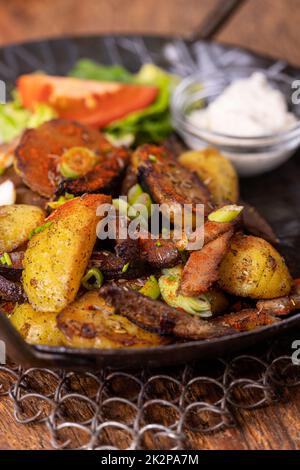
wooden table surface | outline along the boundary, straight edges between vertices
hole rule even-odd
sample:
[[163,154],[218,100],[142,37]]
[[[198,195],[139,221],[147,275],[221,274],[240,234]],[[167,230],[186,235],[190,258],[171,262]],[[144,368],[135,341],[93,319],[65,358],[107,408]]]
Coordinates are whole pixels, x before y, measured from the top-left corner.
[[[37,0],[0,0],[0,45],[37,38],[73,34],[124,32],[176,34],[188,36],[199,27],[204,18],[219,0],[164,0],[160,2],[156,0],[81,0],[52,0],[48,3]],[[300,0],[248,0],[231,20],[216,36],[217,40],[236,45],[245,46],[255,51],[268,54],[300,65]],[[253,412],[243,412],[239,414],[239,422],[243,424],[237,429],[231,429],[218,434],[205,436],[201,435],[193,436],[192,440],[194,449],[300,449],[300,412],[299,408],[300,390],[293,390],[288,404],[283,403]],[[0,402],[0,449],[45,449],[50,448],[47,432],[39,424],[28,427],[16,424],[11,414],[11,407],[7,398]]]

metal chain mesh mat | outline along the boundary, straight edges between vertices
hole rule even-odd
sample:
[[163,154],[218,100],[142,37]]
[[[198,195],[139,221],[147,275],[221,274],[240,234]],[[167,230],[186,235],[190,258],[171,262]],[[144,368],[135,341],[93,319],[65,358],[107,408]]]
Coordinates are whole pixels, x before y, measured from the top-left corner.
[[202,360],[193,364],[166,370],[115,371],[107,369],[97,372],[88,372],[80,373],[36,368],[26,369],[12,365],[0,366],[0,397],[9,396],[15,420],[25,425],[39,422],[48,428],[52,446],[57,449],[180,449],[189,448],[189,433],[212,433],[221,432],[230,427],[239,426],[236,413],[241,409],[250,410],[271,404],[286,398],[286,392],[291,388],[300,385],[300,366],[293,364],[291,356],[291,348],[295,335],[268,344],[259,352],[251,352],[230,358],[210,361]]

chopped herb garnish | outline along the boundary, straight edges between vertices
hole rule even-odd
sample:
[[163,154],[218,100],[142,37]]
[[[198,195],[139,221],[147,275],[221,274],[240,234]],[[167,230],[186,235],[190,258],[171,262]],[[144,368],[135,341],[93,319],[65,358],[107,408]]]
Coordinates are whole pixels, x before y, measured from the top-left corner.
[[154,244],[158,247],[162,247],[160,246],[162,245],[160,241],[158,241]]
[[122,269],[122,273],[126,273],[128,270],[130,262],[129,264],[129,262],[125,264]]
[[0,260],[1,264],[5,264],[9,266],[12,266],[12,263],[10,255],[6,252],[1,256]]
[[156,156],[152,155],[148,155],[150,156],[148,157],[150,161],[154,162],[155,164],[157,161],[157,160]]
[[29,240],[31,240],[32,237],[37,234],[42,232],[47,228],[49,227],[54,223],[50,221],[38,227],[31,231],[31,232],[29,236]]

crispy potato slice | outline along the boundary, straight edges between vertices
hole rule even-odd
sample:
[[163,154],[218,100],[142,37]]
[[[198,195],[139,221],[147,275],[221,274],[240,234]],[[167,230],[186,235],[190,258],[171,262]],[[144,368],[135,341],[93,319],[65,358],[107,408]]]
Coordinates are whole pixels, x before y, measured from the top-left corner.
[[64,337],[64,342],[67,346],[82,348],[127,348],[152,347],[167,343],[168,341],[160,336],[152,333],[147,332],[135,325],[126,318],[115,314],[113,307],[109,306],[105,301],[98,293],[94,291],[86,294],[80,299],[69,306],[57,316],[57,324]]
[[0,253],[6,252],[10,252],[18,247],[28,240],[29,237],[32,230],[43,224],[45,218],[45,214],[39,207],[21,204],[19,205],[0,206]]
[[262,239],[256,237],[237,234],[232,240],[230,249],[221,264],[219,274],[219,285],[226,291],[234,295],[259,299],[271,299],[287,295],[290,293],[292,285],[292,279],[284,260],[280,255],[269,243]]
[[[21,139],[15,153],[15,162],[16,170],[31,189],[46,197],[52,197],[56,192],[60,183],[62,184],[58,192],[69,191],[75,194],[92,193],[104,193],[109,191],[124,169],[129,157],[127,150],[114,148],[99,131],[75,122],[57,119],[48,122],[35,129],[26,130]],[[99,164],[94,175],[94,170],[78,180],[78,185],[72,180],[62,183],[63,179],[58,170],[60,158],[66,150],[74,147],[85,147],[95,152],[99,158]],[[100,166],[103,161],[103,168]]]
[[26,341],[31,344],[55,346],[62,346],[64,343],[64,338],[56,323],[56,313],[47,313],[35,311],[29,303],[24,303],[24,304],[16,306],[10,317],[10,320],[14,326]]
[[111,202],[111,197],[102,195],[85,195],[80,198],[74,199],[61,206],[47,219],[48,223],[45,230],[35,235],[28,244],[24,259],[23,286],[30,302],[36,310],[44,312],[60,312],[75,298],[94,246],[96,239],[96,227],[99,219],[96,215],[96,210],[99,205]]
[[150,194],[155,203],[167,205],[172,211],[176,204],[182,206],[185,204],[204,204],[206,215],[213,209],[210,192],[195,173],[179,164],[168,152],[165,148],[147,144],[138,148],[133,157],[133,166],[138,169],[138,178],[144,190]]
[[225,158],[217,149],[212,148],[208,148],[204,150],[186,152],[179,157],[179,161],[182,165],[191,170],[196,172],[203,182],[206,184],[210,191],[216,204],[220,205],[225,202],[229,201],[233,203],[237,203],[239,196],[239,183],[236,171],[230,161]]

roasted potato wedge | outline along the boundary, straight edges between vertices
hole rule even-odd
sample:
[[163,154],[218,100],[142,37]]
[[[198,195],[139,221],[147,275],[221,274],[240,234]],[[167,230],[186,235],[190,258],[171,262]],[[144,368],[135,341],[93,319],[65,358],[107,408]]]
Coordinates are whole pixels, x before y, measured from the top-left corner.
[[79,288],[96,240],[96,227],[99,219],[96,215],[96,209],[100,204],[110,203],[111,197],[102,195],[85,195],[85,196],[71,200],[58,208],[47,220],[47,225],[43,231],[35,235],[30,241],[24,257],[23,285],[29,301],[36,310],[43,312],[60,312],[75,298]]
[[256,237],[237,234],[232,240],[230,248],[223,260],[220,267],[219,274],[219,285],[226,291],[234,295],[244,297],[248,297],[256,299],[271,299],[287,295],[290,293],[292,285],[292,279],[284,260],[280,255],[269,243],[262,239]]
[[80,348],[99,348],[103,349],[112,348],[127,348],[152,347],[167,343],[167,340],[156,334],[150,333],[140,328],[124,317],[114,314],[114,308],[108,305],[102,297],[97,292],[93,291],[86,294],[80,299],[69,306],[57,316],[57,324],[64,337],[64,343],[69,346]]
[[224,157],[217,149],[207,148],[208,149],[197,151],[192,151],[184,153],[179,157],[179,162],[188,169],[196,172],[203,182],[206,184],[210,191],[216,204],[220,205],[228,201],[235,203],[238,201],[239,195],[239,184],[237,174],[231,162]]
[[64,338],[56,323],[56,313],[47,313],[35,311],[29,303],[24,303],[24,304],[16,306],[10,317],[10,320],[14,326],[26,341],[31,344],[47,345],[52,346],[62,346],[64,343]]
[[12,251],[27,241],[32,230],[43,224],[45,217],[44,212],[39,208],[35,206],[19,204],[19,205],[0,206],[0,253]]
[[[56,192],[60,183],[59,192],[67,191],[76,194],[80,194],[96,192],[101,193],[109,191],[124,168],[129,158],[127,150],[114,148],[99,131],[75,122],[57,119],[45,123],[36,129],[29,129],[25,131],[15,152],[15,163],[16,169],[26,184],[33,190],[46,197],[52,197]],[[99,163],[96,174],[96,180],[92,171],[83,178],[79,178],[77,185],[72,179],[62,183],[63,178],[58,171],[59,162],[64,152],[73,147],[84,147],[90,149],[98,155]],[[99,165],[104,162],[103,168]]]

